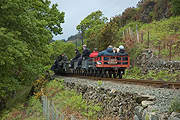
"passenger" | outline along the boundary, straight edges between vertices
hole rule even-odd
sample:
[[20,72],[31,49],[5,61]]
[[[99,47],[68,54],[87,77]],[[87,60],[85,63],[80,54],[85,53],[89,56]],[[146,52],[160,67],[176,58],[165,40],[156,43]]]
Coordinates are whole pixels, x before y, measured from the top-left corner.
[[82,64],[82,60],[85,59],[89,58],[90,52],[90,51],[85,44],[84,46],[83,44],[83,51],[81,56],[78,60],[78,67]]
[[128,54],[126,53],[123,45],[120,45],[119,48],[119,53],[118,51],[117,56],[128,56]]
[[51,68],[52,71],[56,71],[54,70],[57,69],[59,64],[59,61],[63,60],[62,59],[62,55],[59,55],[55,61]]
[[[126,53],[123,45],[120,45],[119,48],[119,53],[118,51],[117,56],[128,56],[128,54]],[[116,58],[119,60],[121,60],[121,58],[122,58],[123,61],[127,61],[126,62],[121,62],[123,63],[119,62],[118,63],[118,64],[122,63],[120,64],[126,65],[128,64],[127,60],[128,62],[128,57],[120,57]]]
[[[99,52],[98,57],[105,56],[114,56],[116,54],[113,52],[113,48],[112,45],[109,45],[107,49],[101,52]],[[105,61],[109,60],[109,57],[104,57],[104,59]],[[97,64],[101,64],[101,62],[97,62]],[[107,64],[107,62],[103,62],[105,63],[103,64]]]
[[94,48],[94,50],[89,56],[90,58],[94,58],[97,57],[99,52],[98,53],[97,48]]
[[114,54],[115,53],[117,53],[117,48],[115,46],[113,49]]
[[76,56],[71,60],[70,65],[71,65],[70,68],[73,68],[74,66],[74,62],[78,60],[79,57],[81,57],[81,55],[78,49],[75,49],[75,52]]
[[68,58],[65,53],[62,53],[61,57],[62,55],[62,59],[60,60],[64,61],[68,61]]
[[103,51],[99,52],[98,57],[103,56],[114,56],[115,54],[113,52],[113,48],[110,44],[107,49]]

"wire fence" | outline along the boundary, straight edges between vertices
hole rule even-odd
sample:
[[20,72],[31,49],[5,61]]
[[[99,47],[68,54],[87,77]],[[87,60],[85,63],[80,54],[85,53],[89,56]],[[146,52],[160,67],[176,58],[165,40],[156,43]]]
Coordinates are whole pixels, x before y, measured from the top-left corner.
[[60,113],[55,107],[53,101],[49,100],[48,100],[47,96],[42,96],[41,99],[42,99],[43,109],[43,115],[45,119],[46,117],[46,120],[64,120],[64,116],[65,115],[61,114]]

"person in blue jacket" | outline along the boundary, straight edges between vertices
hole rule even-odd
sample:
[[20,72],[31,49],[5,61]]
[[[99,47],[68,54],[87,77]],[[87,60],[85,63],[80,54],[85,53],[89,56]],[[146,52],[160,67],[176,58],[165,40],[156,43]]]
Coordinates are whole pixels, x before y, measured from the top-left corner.
[[[103,51],[99,52],[98,57],[105,56],[114,56],[116,54],[113,52],[113,48],[110,44],[107,49]],[[109,57],[104,57],[105,62],[106,61],[109,60]],[[101,64],[101,62],[96,63],[99,64]],[[107,62],[103,63],[106,64],[107,64]]]
[[107,49],[103,51],[99,52],[98,57],[103,56],[114,56],[116,54],[113,52],[113,48],[110,44]]

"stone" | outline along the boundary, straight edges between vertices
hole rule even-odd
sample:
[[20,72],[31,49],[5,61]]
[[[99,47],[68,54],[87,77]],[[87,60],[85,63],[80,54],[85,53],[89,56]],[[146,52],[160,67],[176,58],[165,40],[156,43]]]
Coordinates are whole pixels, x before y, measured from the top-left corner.
[[143,107],[141,106],[137,106],[133,109],[135,109],[135,113],[138,117],[139,118],[141,119],[142,117]]
[[141,103],[143,107],[148,107],[146,106],[152,105],[155,103],[151,101],[142,101]]
[[149,114],[149,120],[159,120],[159,116],[160,115],[156,114],[156,112],[147,113]]
[[180,118],[180,113],[174,112],[172,112],[170,116],[173,117],[175,117]]
[[168,120],[180,120],[180,118],[174,117],[169,117]]
[[145,110],[147,109],[143,110],[142,115],[142,120],[147,120],[145,119],[147,114],[147,110]]
[[146,100],[152,101],[155,100],[155,96],[147,95],[142,95],[140,96]]
[[136,115],[134,115],[134,119],[132,120],[139,120],[138,116]]
[[160,114],[160,120],[168,120],[168,114],[167,113],[164,113]]
[[174,112],[173,111],[168,119],[169,120],[180,120],[180,113]]
[[115,93],[117,91],[115,89],[111,89],[110,93]]

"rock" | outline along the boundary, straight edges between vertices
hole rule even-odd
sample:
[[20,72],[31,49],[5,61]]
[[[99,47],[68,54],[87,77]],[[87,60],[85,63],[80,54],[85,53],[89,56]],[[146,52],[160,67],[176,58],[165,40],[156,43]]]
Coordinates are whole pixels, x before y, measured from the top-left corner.
[[115,89],[111,89],[110,93],[115,93],[117,91]]
[[142,119],[143,106],[142,108],[142,106],[138,106],[136,107],[135,108],[135,113],[138,117],[138,118]]
[[147,110],[145,109],[142,113],[142,120],[147,120],[145,119],[147,115]]
[[135,115],[133,120],[139,120],[138,116],[136,115]]
[[152,105],[155,103],[151,101],[142,101],[141,103],[143,107],[148,107],[146,106]]
[[160,115],[156,114],[156,112],[147,113],[149,114],[149,120],[159,120],[159,116]]
[[180,118],[174,117],[169,117],[168,120],[180,120]]
[[160,120],[168,120],[168,114],[166,113],[164,113],[160,115]]
[[172,112],[171,115],[171,117],[175,117],[180,118],[180,113],[174,112]]
[[150,100],[151,101],[155,100],[155,96],[147,95],[142,95],[140,96],[146,100]]
[[180,113],[174,112],[173,111],[168,119],[169,120],[180,120]]

